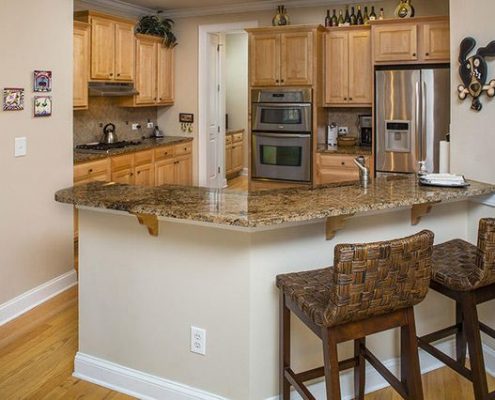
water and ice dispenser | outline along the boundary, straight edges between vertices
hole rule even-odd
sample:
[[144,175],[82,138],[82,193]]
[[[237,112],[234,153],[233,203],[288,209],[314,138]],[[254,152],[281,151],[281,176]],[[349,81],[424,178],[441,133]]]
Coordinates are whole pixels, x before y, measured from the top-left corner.
[[411,153],[411,121],[403,120],[386,120],[385,123],[385,151],[390,152],[398,152]]

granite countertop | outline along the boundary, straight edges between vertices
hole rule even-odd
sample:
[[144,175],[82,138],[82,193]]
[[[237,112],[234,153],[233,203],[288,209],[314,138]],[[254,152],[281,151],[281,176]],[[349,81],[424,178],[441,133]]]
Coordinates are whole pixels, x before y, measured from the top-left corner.
[[349,147],[341,146],[331,146],[327,144],[318,144],[317,149],[317,153],[333,154],[354,155],[371,155],[372,151],[371,147],[361,146],[347,146]]
[[106,153],[85,153],[74,150],[74,154],[73,159],[75,164],[107,158],[108,157],[146,150],[167,145],[171,145],[191,141],[194,139],[190,137],[170,136],[166,136],[162,139],[146,139],[142,140],[141,144],[117,149],[113,149]]
[[248,228],[272,226],[289,222],[301,222],[322,219],[327,217],[392,209],[433,202],[463,200],[471,197],[495,193],[495,185],[471,181],[469,187],[463,189],[423,187],[418,185],[415,176],[377,177],[365,190],[356,183],[323,186],[313,189],[304,188],[249,192],[241,192],[227,189],[215,190],[206,188],[165,185],[157,187],[147,187],[108,183],[91,183],[58,191],[55,196],[56,202],[135,213],[148,214],[176,219],[220,224]]

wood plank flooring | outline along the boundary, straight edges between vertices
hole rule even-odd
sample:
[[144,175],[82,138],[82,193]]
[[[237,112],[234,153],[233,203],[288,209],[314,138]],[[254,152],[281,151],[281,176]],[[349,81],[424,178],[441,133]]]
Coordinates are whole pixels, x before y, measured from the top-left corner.
[[[81,399],[100,400],[121,400],[133,398],[99,386],[73,378],[73,362],[78,343],[77,326],[77,287],[65,292],[0,328],[0,400],[16,399],[57,400]],[[422,376],[425,393],[425,400],[474,400],[470,383],[446,367]],[[367,400],[400,400],[400,396],[388,388],[365,396]],[[490,376],[489,381],[491,390],[495,389],[495,379]]]

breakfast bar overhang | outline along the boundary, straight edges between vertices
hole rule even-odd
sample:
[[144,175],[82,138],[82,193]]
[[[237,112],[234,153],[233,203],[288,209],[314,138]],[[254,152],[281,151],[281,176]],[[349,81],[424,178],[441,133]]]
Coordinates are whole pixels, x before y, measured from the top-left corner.
[[[56,200],[79,208],[79,350],[75,362],[75,376],[125,392],[169,399],[222,399],[245,400],[274,399],[278,394],[278,294],[274,282],[277,274],[332,266],[334,246],[338,243],[367,242],[403,237],[423,229],[433,230],[436,244],[456,237],[468,239],[468,220],[479,213],[479,207],[494,211],[469,200],[495,193],[495,186],[472,181],[466,189],[441,189],[418,186],[415,177],[376,178],[366,190],[355,183],[311,189],[292,189],[250,193],[175,186],[149,188],[115,184],[94,183],[62,190],[56,193]],[[454,319],[454,304],[430,291],[426,300],[415,309],[418,335],[449,325]],[[310,331],[294,318],[292,330],[298,344],[292,350],[294,368],[303,370],[322,366],[320,343]],[[399,345],[397,331],[371,336],[368,344],[393,372],[398,368],[397,353]],[[207,330],[206,355],[198,355],[190,351],[191,325]],[[372,372],[367,379],[367,391],[373,391],[385,384]],[[421,366],[424,371],[436,368],[441,364],[421,353]],[[352,394],[351,374],[342,374],[343,395]],[[316,397],[324,392],[322,383],[316,381],[311,387]],[[340,358],[351,356],[352,345],[339,348]],[[437,344],[448,351],[451,342]]]

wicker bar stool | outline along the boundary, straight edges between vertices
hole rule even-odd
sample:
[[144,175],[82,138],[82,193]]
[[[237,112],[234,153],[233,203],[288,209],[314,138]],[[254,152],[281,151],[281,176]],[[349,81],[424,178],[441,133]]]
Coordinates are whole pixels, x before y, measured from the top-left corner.
[[[489,394],[486,376],[480,330],[495,339],[495,330],[482,323],[478,320],[477,305],[495,298],[495,219],[481,219],[479,224],[478,245],[476,246],[462,240],[458,239],[434,246],[432,257],[433,269],[433,275],[430,287],[452,299],[456,302],[456,324],[452,326],[419,338],[418,342],[419,346],[466,378],[472,381],[476,400],[495,399],[495,391]],[[454,334],[456,338],[456,361],[431,345],[432,342],[445,338]],[[471,369],[466,368],[466,344],[469,350]]]
[[[286,400],[290,399],[290,386],[294,387],[304,400],[315,400],[303,382],[325,376],[327,399],[341,399],[339,371],[354,368],[355,399],[364,399],[365,385],[365,361],[369,362],[398,392],[405,399],[423,400],[423,396],[417,347],[413,306],[421,302],[427,293],[431,275],[431,256],[434,234],[428,230],[409,237],[390,241],[365,244],[340,244],[335,247],[335,266],[312,271],[279,275],[276,282],[280,292],[280,398]],[[292,370],[290,360],[290,325],[291,311],[323,341],[324,366],[297,374]],[[401,379],[396,378],[365,346],[365,336],[397,327],[401,327]],[[337,344],[354,339],[354,358],[338,362]]]

